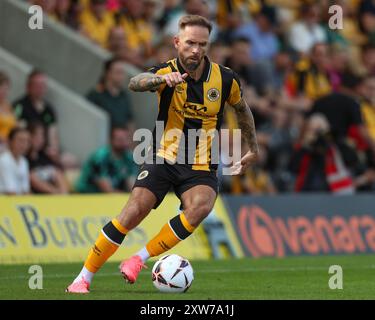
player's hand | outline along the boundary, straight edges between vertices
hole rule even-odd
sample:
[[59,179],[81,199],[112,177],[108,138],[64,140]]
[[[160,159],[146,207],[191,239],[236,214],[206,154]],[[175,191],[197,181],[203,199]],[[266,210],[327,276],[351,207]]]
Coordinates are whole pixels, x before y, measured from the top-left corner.
[[173,72],[168,74],[162,75],[162,77],[163,79],[169,87],[173,87],[180,83],[183,83],[188,76],[188,74],[186,73],[182,74],[182,76],[180,72]]
[[250,151],[248,151],[241,159],[241,160],[237,162],[230,168],[231,170],[231,174],[234,175],[240,175],[244,173],[245,173],[246,169],[257,160],[257,154]]

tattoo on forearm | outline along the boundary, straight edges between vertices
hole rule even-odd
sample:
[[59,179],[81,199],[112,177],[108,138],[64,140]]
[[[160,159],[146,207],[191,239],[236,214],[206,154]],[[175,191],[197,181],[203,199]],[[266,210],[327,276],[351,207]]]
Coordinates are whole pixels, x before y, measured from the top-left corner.
[[163,78],[157,75],[150,73],[142,73],[132,78],[131,79],[128,87],[129,87],[130,90],[143,92],[144,91],[155,90],[164,82]]
[[252,153],[258,153],[258,147],[256,135],[255,125],[253,115],[250,109],[245,101],[242,98],[239,103],[233,106],[235,110],[239,127],[241,130],[241,135],[243,139],[247,142]]

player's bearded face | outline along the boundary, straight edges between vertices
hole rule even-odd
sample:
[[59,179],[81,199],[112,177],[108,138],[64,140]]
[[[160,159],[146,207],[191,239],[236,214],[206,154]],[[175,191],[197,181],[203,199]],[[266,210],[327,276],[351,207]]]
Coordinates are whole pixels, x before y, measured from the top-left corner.
[[181,56],[181,59],[184,66],[186,66],[188,72],[189,71],[195,71],[199,66],[202,60],[201,58],[197,57],[187,57]]
[[209,33],[207,29],[203,27],[197,26],[188,26],[183,30],[181,30],[179,35],[175,41],[175,45],[178,52],[179,59],[180,59],[184,67],[187,68],[187,71],[194,71],[198,68],[207,52],[208,44]]

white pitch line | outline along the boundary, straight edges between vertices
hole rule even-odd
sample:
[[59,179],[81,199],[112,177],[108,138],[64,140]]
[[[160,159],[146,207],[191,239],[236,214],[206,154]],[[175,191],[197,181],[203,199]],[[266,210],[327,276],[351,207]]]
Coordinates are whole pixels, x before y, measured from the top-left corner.
[[[323,271],[327,270],[327,267],[320,267],[308,266],[306,267],[300,266],[296,267],[291,267],[279,268],[281,267],[273,268],[249,268],[227,269],[201,269],[195,272],[196,274],[203,273],[213,273],[248,272],[289,272],[316,271]],[[73,278],[75,274],[71,273],[72,274],[44,274],[42,278],[46,279],[69,278]],[[375,265],[364,265],[362,266],[348,266],[342,268],[345,270],[362,270],[375,269]],[[0,277],[0,280],[27,279],[31,277],[27,275],[17,275],[19,276],[14,276]],[[112,273],[99,273],[94,277],[104,277],[121,276],[120,272]],[[145,272],[140,274],[140,276],[150,276],[150,274]]]

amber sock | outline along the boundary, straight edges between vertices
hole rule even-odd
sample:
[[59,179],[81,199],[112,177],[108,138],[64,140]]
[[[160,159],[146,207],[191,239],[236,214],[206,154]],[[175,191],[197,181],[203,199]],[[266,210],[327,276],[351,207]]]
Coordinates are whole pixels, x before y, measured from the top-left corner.
[[121,244],[125,237],[128,231],[126,228],[121,225],[117,219],[113,219],[113,220],[103,227],[93,247],[92,247],[84,264],[84,266],[80,274],[75,280],[76,281],[80,279],[84,276],[86,281],[90,282],[92,280],[87,278],[92,278],[92,277],[108,259],[108,258],[114,254]]
[[[171,249],[181,241],[185,239],[192,234],[195,229],[187,220],[183,212],[181,214],[173,218],[166,224],[162,228],[158,234],[151,240],[147,243],[145,248],[151,257],[157,256]],[[145,256],[141,259],[144,260]]]

